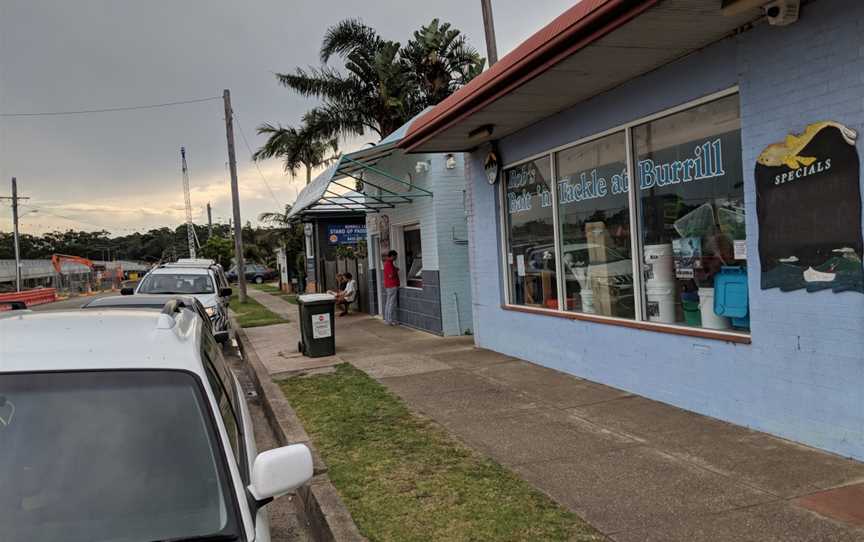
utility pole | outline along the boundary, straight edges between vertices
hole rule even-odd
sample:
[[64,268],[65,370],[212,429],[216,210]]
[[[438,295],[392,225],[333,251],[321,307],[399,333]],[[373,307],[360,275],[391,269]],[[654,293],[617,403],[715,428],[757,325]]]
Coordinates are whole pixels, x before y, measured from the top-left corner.
[[242,224],[240,214],[239,194],[236,163],[233,127],[233,111],[231,106],[230,89],[224,89],[223,96],[225,114],[226,130],[231,184],[235,253],[239,290],[238,297],[241,304],[245,303],[247,294],[246,287],[245,268],[243,255]]
[[15,267],[16,291],[20,292],[22,288],[22,274],[20,257],[19,224],[18,201],[29,199],[28,197],[19,197],[17,193],[17,181],[15,177],[11,178],[11,187],[12,193],[11,197],[0,197],[0,200],[11,199],[13,218],[13,236]]
[[482,9],[487,51],[488,62],[490,67],[498,62],[497,45],[495,35],[493,16],[491,4],[491,0],[481,0]]
[[212,211],[210,202],[208,202],[206,206],[207,211],[208,225],[208,240],[212,237],[213,233],[212,215]]

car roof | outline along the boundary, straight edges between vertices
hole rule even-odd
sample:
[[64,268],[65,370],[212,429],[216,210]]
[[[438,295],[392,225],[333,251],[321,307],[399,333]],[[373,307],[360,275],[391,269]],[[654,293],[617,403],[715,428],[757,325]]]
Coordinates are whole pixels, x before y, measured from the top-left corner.
[[95,298],[86,303],[81,307],[86,309],[105,308],[148,308],[161,309],[169,301],[177,299],[187,304],[192,305],[201,302],[192,296],[188,296],[173,294],[136,294],[134,295],[119,295]]
[[189,275],[209,275],[211,271],[209,267],[188,266],[184,266],[175,266],[167,267],[161,266],[150,271],[149,275],[159,274],[182,275],[188,274]]
[[203,323],[196,313],[182,309],[171,314],[146,310],[113,310],[96,310],[45,311],[41,312],[15,311],[0,313],[0,373],[13,372],[91,370],[164,369],[189,371],[204,377],[199,348]]

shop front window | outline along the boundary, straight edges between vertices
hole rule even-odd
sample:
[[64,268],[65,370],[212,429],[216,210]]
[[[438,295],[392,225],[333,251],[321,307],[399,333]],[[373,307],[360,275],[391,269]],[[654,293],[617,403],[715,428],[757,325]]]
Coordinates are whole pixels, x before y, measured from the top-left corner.
[[[655,115],[652,120],[631,122],[614,132],[506,169],[502,203],[506,233],[506,266],[509,276],[509,304],[559,309],[582,314],[725,331],[749,332],[746,241],[739,101],[737,93],[705,100],[667,115]],[[563,295],[559,303],[556,276],[559,272]],[[555,191],[548,179],[554,170]]]
[[419,288],[423,288],[423,277],[421,233],[420,226],[406,226],[403,231],[403,236],[405,256],[405,260],[406,286],[410,287]]
[[558,309],[553,204],[553,193],[551,183],[551,161],[548,156],[508,169],[505,173],[505,215],[507,235],[507,266],[510,277],[510,303],[518,305],[526,305],[554,309]]
[[641,234],[645,274],[644,291],[647,320],[722,330],[748,330],[746,283],[747,277],[739,106],[737,94],[635,127],[633,131],[641,201]]
[[566,294],[565,310],[632,319],[635,315],[633,269],[631,247],[626,162],[626,137],[623,131],[556,153],[556,168],[563,272]]

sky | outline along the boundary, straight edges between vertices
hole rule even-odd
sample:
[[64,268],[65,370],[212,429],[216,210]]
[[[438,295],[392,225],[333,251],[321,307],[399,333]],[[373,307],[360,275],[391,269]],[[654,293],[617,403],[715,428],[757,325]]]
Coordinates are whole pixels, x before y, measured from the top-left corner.
[[[232,90],[242,219],[254,222],[261,212],[282,210],[306,184],[302,171],[293,181],[276,159],[254,165],[249,156],[265,140],[254,132],[263,121],[295,125],[316,102],[296,95],[277,84],[273,74],[318,64],[318,50],[326,28],[347,17],[359,17],[385,38],[405,42],[417,28],[436,17],[463,31],[473,45],[486,57],[480,0],[368,0],[361,2],[346,0],[251,0],[244,2],[221,0],[0,0],[0,114],[88,110],[154,104],[221,96],[223,88]],[[106,230],[117,236],[161,226],[175,227],[185,221],[179,148],[186,146],[194,221],[206,224],[206,203],[211,202],[214,222],[227,223],[232,214],[222,99],[171,107],[119,112],[62,116],[0,117],[0,196],[11,195],[10,177],[18,178],[19,195],[32,198],[21,203],[21,232],[35,234],[62,229]],[[577,1],[573,0],[492,0],[500,58]],[[0,200],[0,231],[11,231],[11,210],[7,200]],[[374,139],[370,136],[343,142],[342,151],[349,152]]]

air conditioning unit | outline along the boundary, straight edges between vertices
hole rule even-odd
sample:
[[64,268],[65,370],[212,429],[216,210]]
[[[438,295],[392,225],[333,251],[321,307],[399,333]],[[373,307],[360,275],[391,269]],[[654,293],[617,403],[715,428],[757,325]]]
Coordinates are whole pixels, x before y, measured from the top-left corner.
[[770,25],[777,26],[786,26],[797,22],[799,18],[800,8],[800,0],[775,0],[762,7]]

